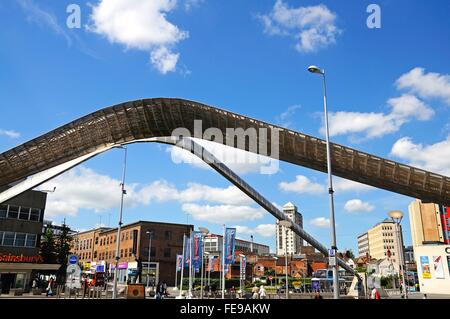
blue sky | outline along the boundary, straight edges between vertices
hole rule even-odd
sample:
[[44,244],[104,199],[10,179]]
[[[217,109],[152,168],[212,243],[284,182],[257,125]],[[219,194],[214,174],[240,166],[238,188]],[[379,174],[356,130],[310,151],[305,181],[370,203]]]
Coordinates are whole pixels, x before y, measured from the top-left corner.
[[[89,1],[10,0],[0,3],[0,16],[3,26],[0,30],[0,92],[1,96],[0,151],[6,150],[97,109],[129,100],[147,97],[177,97],[191,99],[278,124],[309,134],[322,137],[322,89],[320,79],[306,71],[307,65],[316,64],[326,69],[332,141],[450,176],[450,41],[450,3],[446,1],[376,1],[381,9],[381,28],[368,29],[366,8],[372,1],[333,1],[255,0],[239,1],[175,0]],[[136,144],[129,147],[127,182],[129,191],[124,216],[125,223],[140,219],[174,222],[189,222],[220,232],[222,223],[240,226],[237,236],[247,240],[253,233],[256,240],[274,246],[275,238],[269,225],[274,223],[274,218],[237,193],[221,176],[198,165],[172,163],[170,150],[164,145]],[[71,226],[78,229],[89,229],[97,224],[116,225],[123,151],[114,150],[100,155],[45,186],[57,186],[56,192],[49,195],[47,218],[60,223],[65,216]],[[246,180],[277,206],[292,200],[304,216],[304,228],[325,244],[329,244],[328,207],[324,174],[281,162],[277,174],[263,175],[256,169],[242,166],[239,171]],[[411,198],[385,191],[337,181],[336,212],[338,247],[357,250],[356,236],[386,217],[388,210],[399,209],[406,212]],[[68,4],[76,4],[80,7],[81,28],[69,28],[66,23]],[[406,244],[410,243],[409,221],[406,217],[404,225]]]

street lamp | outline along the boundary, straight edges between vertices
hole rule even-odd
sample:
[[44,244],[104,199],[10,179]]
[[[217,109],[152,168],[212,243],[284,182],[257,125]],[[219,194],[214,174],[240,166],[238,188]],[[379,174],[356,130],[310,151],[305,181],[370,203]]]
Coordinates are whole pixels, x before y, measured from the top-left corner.
[[[329,195],[330,217],[331,239],[331,250],[334,254],[334,256],[337,249],[336,240],[335,222],[334,211],[334,205],[332,179],[331,154],[329,136],[328,117],[327,108],[326,87],[325,70],[321,69],[316,66],[312,65],[308,67],[308,71],[312,73],[321,75],[323,79],[323,92],[324,114],[325,120],[326,142],[327,167],[328,175],[328,189]],[[337,261],[333,267],[333,285],[334,299],[339,299],[338,269],[338,264]]]
[[394,210],[389,212],[388,215],[396,225],[396,232],[397,242],[400,247],[399,248],[400,256],[399,265],[401,270],[402,280],[404,298],[406,299],[408,298],[407,291],[405,276],[405,269],[403,241],[401,225],[401,223],[403,216],[403,212],[398,210]]
[[[201,266],[201,299],[203,299],[203,282],[204,264],[204,251],[205,241],[203,240],[202,246],[202,250],[201,255],[202,253]],[[209,229],[205,227],[199,227],[199,231],[201,232],[203,236],[205,236],[209,234]]]
[[289,293],[288,288],[289,288],[288,281],[288,260],[287,255],[288,257],[287,249],[288,235],[288,231],[289,229],[292,225],[291,221],[283,220],[279,222],[279,226],[280,225],[285,228],[285,275],[286,285],[285,283],[286,289],[286,299],[290,298],[289,297]]
[[121,198],[120,205],[119,220],[117,232],[117,240],[115,256],[115,266],[113,286],[113,291],[112,298],[115,299],[117,298],[118,265],[120,260],[119,253],[120,245],[121,227],[122,223],[123,207],[124,195],[126,194],[125,185],[126,164],[127,158],[127,148],[124,146],[119,146],[118,148],[124,149],[124,157],[122,177],[122,181],[120,185],[121,187]]
[[274,256],[273,257],[274,261],[275,260],[274,270],[275,280],[275,288],[278,296],[277,281],[277,271],[276,266],[277,268],[277,263],[278,257]]
[[149,235],[149,240],[148,257],[147,274],[147,289],[149,288],[150,278],[150,270],[151,252],[151,242],[153,234],[153,232],[148,230],[147,232],[146,230],[146,234]]

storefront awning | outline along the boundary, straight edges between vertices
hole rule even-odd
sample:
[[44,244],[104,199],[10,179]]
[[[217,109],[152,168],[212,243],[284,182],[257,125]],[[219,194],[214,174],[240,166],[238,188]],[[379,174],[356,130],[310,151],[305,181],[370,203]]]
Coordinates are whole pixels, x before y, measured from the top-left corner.
[[59,264],[47,264],[27,263],[0,263],[0,272],[12,272],[12,273],[20,271],[39,270],[57,270],[62,266]]

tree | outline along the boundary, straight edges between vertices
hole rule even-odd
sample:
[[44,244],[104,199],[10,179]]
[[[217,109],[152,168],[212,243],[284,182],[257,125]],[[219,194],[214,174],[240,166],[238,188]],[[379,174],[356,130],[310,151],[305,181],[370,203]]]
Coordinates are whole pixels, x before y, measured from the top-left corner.
[[73,237],[69,235],[70,228],[64,222],[61,231],[57,237],[56,246],[55,244],[56,251],[57,261],[61,266],[58,271],[58,282],[64,282],[66,274],[68,259],[69,253],[70,255],[71,244],[73,240]]
[[40,248],[40,255],[42,256],[44,263],[47,263],[51,264],[53,263],[57,263],[57,256],[56,252],[55,239],[53,233],[50,229],[46,229],[46,230],[43,235]]
[[348,259],[353,259],[355,258],[354,254],[352,250],[347,250],[345,253],[345,257],[350,258]]

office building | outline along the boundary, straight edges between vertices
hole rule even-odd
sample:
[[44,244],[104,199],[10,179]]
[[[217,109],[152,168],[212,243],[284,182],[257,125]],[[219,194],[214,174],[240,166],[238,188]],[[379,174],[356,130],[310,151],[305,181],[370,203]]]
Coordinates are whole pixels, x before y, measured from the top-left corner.
[[[251,253],[258,255],[270,254],[270,249],[268,245],[252,242],[254,241],[248,241],[236,238],[235,243],[235,251],[239,251],[244,254]],[[214,234],[210,234],[205,237],[204,241],[205,245],[205,252],[216,254],[222,253],[223,243],[223,235]]]
[[28,291],[30,288],[30,283],[35,276],[42,272],[56,271],[61,265],[55,264],[44,264],[44,260],[40,255],[40,241],[42,230],[47,193],[36,191],[28,191],[0,205],[0,269],[1,293],[6,294],[10,293],[10,290],[18,290]]
[[[291,255],[300,253],[301,248],[303,245],[303,239],[288,228],[286,236],[286,230],[283,226],[279,225],[279,221],[277,219],[276,226],[276,255],[285,255],[285,247],[287,247],[287,254]],[[286,216],[293,222],[303,228],[303,219],[301,213],[299,213],[296,206],[293,203],[289,202],[283,206],[283,211]]]
[[359,236],[358,237],[358,254],[360,257],[365,256],[369,253],[369,239],[368,234],[367,232]]

